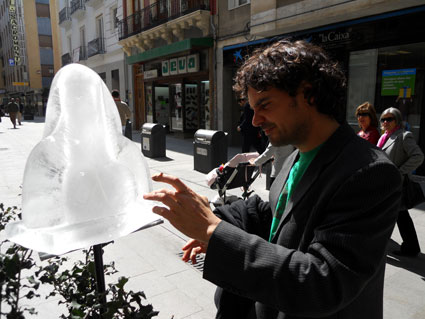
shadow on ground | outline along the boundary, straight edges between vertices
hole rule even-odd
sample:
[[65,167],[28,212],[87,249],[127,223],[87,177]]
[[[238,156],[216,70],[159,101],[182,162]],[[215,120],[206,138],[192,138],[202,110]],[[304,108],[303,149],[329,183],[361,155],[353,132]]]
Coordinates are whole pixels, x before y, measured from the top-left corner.
[[412,258],[413,257],[405,257],[396,255],[392,253],[395,250],[399,250],[401,246],[394,241],[391,238],[388,247],[388,253],[386,262],[391,265],[395,267],[402,268],[409,271],[414,273],[420,275],[425,282],[425,254],[421,253],[416,257]]

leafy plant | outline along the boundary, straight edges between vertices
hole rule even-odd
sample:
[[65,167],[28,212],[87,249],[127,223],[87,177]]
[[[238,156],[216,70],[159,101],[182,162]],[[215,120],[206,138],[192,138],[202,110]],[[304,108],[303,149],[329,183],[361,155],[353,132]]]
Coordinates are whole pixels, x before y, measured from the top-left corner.
[[[149,319],[157,316],[159,312],[153,310],[152,304],[144,305],[142,302],[146,297],[143,291],[135,292],[131,291],[127,292],[124,288],[129,279],[125,277],[120,277],[117,283],[110,284],[106,287],[105,292],[99,293],[96,284],[96,268],[92,249],[83,251],[85,258],[74,263],[70,270],[66,268],[67,257],[54,257],[49,259],[49,263],[45,266],[38,266],[32,257],[33,251],[4,240],[0,244],[0,317],[5,315],[7,319],[24,319],[26,313],[37,314],[34,308],[20,306],[21,299],[31,299],[40,295],[36,293],[41,284],[50,284],[53,289],[46,298],[57,296],[63,297],[58,303],[66,306],[68,313],[62,314],[60,318],[67,319],[93,319],[97,318],[110,319]],[[4,205],[0,203],[0,233],[4,230],[7,223],[19,219],[20,215],[17,207],[4,209]],[[110,276],[118,272],[112,262],[103,266],[103,275]],[[3,310],[2,305],[7,306]]]
[[[64,303],[68,310],[68,314],[60,317],[64,319],[70,319],[83,318],[87,319],[102,318],[106,319],[119,318],[150,319],[158,314],[151,305],[142,305],[142,299],[146,299],[145,293],[141,292],[125,291],[124,287],[129,279],[121,276],[116,284],[109,284],[105,292],[99,293],[96,286],[96,272],[93,251],[92,249],[83,251],[85,255],[85,261],[77,261],[70,270],[65,269],[61,271],[66,258],[57,258],[48,266],[41,269],[37,274],[41,282],[51,284],[54,288],[47,298],[59,295],[65,300],[58,303]],[[118,273],[113,262],[103,266],[104,274],[107,276]],[[109,297],[110,301],[106,301],[106,297]]]
[[[32,251],[18,245],[13,244],[6,240],[0,241],[0,317],[4,315],[9,319],[18,319],[25,318],[25,313],[36,314],[35,309],[31,307],[21,306],[19,302],[23,299],[31,299],[40,296],[35,292],[38,290],[40,283],[36,281],[33,275],[25,274],[31,272],[26,270],[32,269],[36,265],[32,255]],[[0,232],[4,230],[6,224],[17,219],[19,215],[17,207],[10,207],[5,209],[3,204],[0,202]]]

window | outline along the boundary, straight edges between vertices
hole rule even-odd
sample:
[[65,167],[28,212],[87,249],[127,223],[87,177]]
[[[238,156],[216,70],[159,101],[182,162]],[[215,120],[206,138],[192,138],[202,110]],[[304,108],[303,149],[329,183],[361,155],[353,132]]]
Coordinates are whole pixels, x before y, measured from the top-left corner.
[[53,65],[53,52],[52,48],[41,48],[40,46],[40,63],[42,64],[46,64]]
[[236,8],[240,6],[249,4],[250,2],[250,0],[228,0],[228,10],[230,10]]
[[51,25],[50,20],[50,18],[44,17],[37,17],[37,23],[38,31],[39,35],[52,35]]
[[118,26],[118,20],[119,22],[118,15],[118,11],[116,7],[115,7],[111,9],[111,16],[110,14],[111,20],[111,31],[113,32]]
[[120,88],[119,74],[119,70],[117,68],[116,70],[112,70],[111,73],[112,85],[112,89],[116,89],[119,90]]

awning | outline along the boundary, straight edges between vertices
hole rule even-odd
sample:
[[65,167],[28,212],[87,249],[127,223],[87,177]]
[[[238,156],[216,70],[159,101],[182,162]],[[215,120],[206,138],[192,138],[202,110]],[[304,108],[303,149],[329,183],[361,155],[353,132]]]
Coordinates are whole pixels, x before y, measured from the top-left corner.
[[213,39],[209,37],[207,38],[191,38],[187,39],[164,46],[156,48],[131,56],[127,57],[127,64],[133,64],[146,61],[155,59],[157,58],[174,54],[181,52],[187,51],[195,47],[213,47]]

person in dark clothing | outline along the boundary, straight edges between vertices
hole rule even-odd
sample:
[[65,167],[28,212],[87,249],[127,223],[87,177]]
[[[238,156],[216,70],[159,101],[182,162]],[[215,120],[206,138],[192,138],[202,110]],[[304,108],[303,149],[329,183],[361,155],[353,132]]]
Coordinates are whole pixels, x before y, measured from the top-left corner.
[[16,129],[16,124],[17,114],[19,111],[19,105],[16,103],[14,98],[11,98],[11,100],[8,104],[7,106],[7,110],[9,114],[10,119],[13,125],[14,129]]
[[144,195],[144,199],[160,201],[163,205],[154,206],[153,212],[169,220],[171,224],[192,239],[183,248],[183,260],[195,262],[197,254],[206,253],[202,277],[218,286],[216,319],[301,319],[317,318],[336,319],[383,319],[383,293],[387,246],[395,225],[401,200],[401,173],[384,153],[369,142],[358,137],[345,119],[346,81],[344,73],[337,63],[331,60],[323,49],[305,41],[282,40],[255,52],[237,72],[234,89],[243,97],[247,96],[254,111],[253,125],[261,127],[275,147],[291,144],[297,148],[285,161],[270,190],[268,203],[257,196],[221,206],[212,211],[207,198],[194,192],[178,178],[160,173],[153,176],[153,180],[171,185]]
[[261,131],[259,127],[254,127],[252,124],[252,120],[254,115],[254,111],[250,107],[249,103],[242,99],[238,103],[243,107],[243,111],[237,129],[242,135],[243,140],[242,143],[242,153],[246,153],[250,152],[252,145],[256,151],[260,154],[264,153],[265,148],[260,131]]

